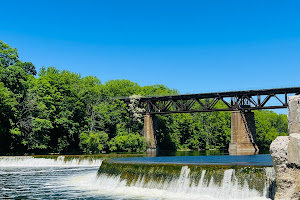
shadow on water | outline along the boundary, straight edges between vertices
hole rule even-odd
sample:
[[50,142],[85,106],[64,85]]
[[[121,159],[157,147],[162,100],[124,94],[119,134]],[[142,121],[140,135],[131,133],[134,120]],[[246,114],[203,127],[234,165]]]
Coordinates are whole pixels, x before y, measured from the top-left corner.
[[[221,150],[206,150],[192,151],[194,150],[182,151],[164,150],[156,150],[147,152],[146,155],[148,157],[153,157],[172,156],[210,156],[229,155],[229,154],[228,150],[223,149]],[[269,150],[262,150],[258,153],[261,154],[269,154]]]
[[173,151],[163,150],[159,150],[155,152],[157,157],[164,156],[203,156],[220,155],[227,155],[229,154],[228,151],[216,150],[209,150],[191,151]]

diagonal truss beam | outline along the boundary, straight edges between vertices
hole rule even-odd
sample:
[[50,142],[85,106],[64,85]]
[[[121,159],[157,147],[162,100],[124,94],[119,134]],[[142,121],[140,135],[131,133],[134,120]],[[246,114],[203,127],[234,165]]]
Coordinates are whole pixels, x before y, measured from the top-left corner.
[[[246,110],[272,109],[283,108],[288,108],[288,95],[296,95],[300,94],[300,87],[295,87],[293,88],[284,88],[272,89],[260,90],[238,91],[232,92],[210,93],[197,94],[179,95],[168,96],[154,97],[141,97],[139,106],[145,109],[145,113],[156,114],[182,113],[205,112],[223,111]],[[130,102],[129,97],[120,99],[126,103]],[[269,99],[276,99],[276,102],[280,102],[280,105],[276,105]],[[218,103],[223,105],[221,109],[220,106],[215,106],[219,104]],[[279,95],[284,96],[281,98]]]

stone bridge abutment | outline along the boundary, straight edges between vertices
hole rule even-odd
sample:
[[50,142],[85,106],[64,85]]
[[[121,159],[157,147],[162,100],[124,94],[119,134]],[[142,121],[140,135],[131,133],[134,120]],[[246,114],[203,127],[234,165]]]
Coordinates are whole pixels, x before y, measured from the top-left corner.
[[[231,142],[229,146],[229,151],[230,155],[246,155],[258,153],[259,151],[258,147],[255,142],[256,135],[255,122],[254,113],[250,111],[237,111],[231,111]],[[156,116],[148,113],[144,115],[144,136],[147,143],[147,150],[155,150],[158,148],[156,138],[157,124],[157,120]]]
[[152,115],[148,113],[147,112],[144,116],[144,137],[146,141],[147,145],[147,151],[155,150],[158,148],[157,145],[156,137],[157,125],[157,119],[155,115]]
[[255,120],[254,113],[250,111],[232,111],[231,114],[231,141],[229,145],[229,151],[230,155],[245,155],[254,154],[259,152],[258,146],[256,144],[256,133]]

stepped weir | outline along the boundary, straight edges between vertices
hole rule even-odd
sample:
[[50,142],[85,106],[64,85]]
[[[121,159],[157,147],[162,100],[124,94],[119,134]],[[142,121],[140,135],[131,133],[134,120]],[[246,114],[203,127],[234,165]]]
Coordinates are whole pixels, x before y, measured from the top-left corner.
[[0,182],[1,188],[0,199],[101,199],[105,200],[118,199],[141,199],[148,200],[152,199],[193,200],[203,199],[208,200],[240,199],[251,200],[267,200],[273,197],[275,189],[274,178],[275,178],[270,156],[266,155],[241,156],[237,163],[236,156],[196,156],[144,157],[124,157],[124,155],[116,155],[108,157],[104,155],[71,155],[67,156],[36,156],[0,157]]

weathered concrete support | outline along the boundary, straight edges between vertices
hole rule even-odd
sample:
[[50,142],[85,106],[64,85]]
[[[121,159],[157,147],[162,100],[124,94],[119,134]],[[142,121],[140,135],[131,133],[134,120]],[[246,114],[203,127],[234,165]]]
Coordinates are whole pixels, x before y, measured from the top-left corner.
[[270,152],[276,174],[276,182],[277,188],[274,200],[300,200],[300,95],[289,97],[288,108],[288,128],[289,136],[278,136],[272,143],[270,147]]
[[300,133],[300,96],[298,95],[293,96],[289,97],[288,104],[288,111],[287,115],[288,119],[288,124],[289,134],[298,133]]
[[288,115],[287,113],[288,119],[288,131],[290,136],[289,137],[290,140],[288,146],[288,162],[297,165],[300,169],[300,96],[296,95],[294,96],[289,97],[288,105]]
[[291,136],[278,136],[272,143],[270,147],[270,153],[272,158],[273,164],[276,174],[276,184],[277,188],[274,200],[300,200],[300,167],[290,159],[289,153],[293,152],[294,155],[299,154],[300,150],[299,146],[293,146],[293,144]]
[[157,125],[157,121],[155,116],[148,113],[144,116],[144,138],[146,139],[147,145],[147,151],[152,150],[156,150],[157,148],[156,135]]
[[290,134],[289,139],[288,147],[287,152],[288,158],[288,162],[299,167],[300,169],[300,134],[298,133],[292,133],[294,134]]
[[229,154],[232,155],[249,155],[253,154],[258,153],[259,149],[255,143],[256,132],[254,114],[253,112],[232,111],[231,116],[231,142],[229,145]]

